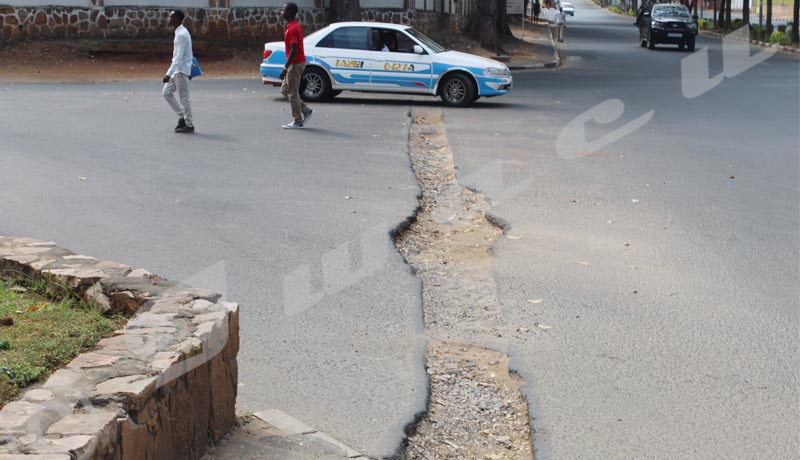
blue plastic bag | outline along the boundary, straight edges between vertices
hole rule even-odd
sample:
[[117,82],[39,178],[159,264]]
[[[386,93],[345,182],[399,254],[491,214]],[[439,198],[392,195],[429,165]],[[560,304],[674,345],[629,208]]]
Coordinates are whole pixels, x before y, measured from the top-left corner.
[[198,59],[193,57],[192,62],[190,74],[190,77],[193,78],[198,77],[202,75],[202,71],[199,64]]

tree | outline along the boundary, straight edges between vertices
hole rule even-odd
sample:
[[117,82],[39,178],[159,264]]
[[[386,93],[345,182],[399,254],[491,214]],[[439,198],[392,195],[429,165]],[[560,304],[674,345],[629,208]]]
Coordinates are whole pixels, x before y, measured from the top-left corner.
[[725,2],[725,21],[724,25],[725,29],[729,30],[732,29],[731,18],[732,0],[728,0],[726,1]]
[[742,11],[743,23],[744,24],[746,25],[750,23],[750,0],[743,0],[743,7]]
[[501,43],[503,39],[513,37],[508,23],[506,13],[507,5],[506,0],[478,0],[474,9],[467,18],[465,29],[465,35],[476,40],[484,47],[498,52],[502,50]]
[[767,32],[768,39],[771,35],[773,31],[772,18],[772,0],[767,0],[766,26]]
[[791,38],[793,43],[800,43],[800,37],[798,32],[800,31],[800,0],[795,0],[793,7],[793,21],[792,25]]
[[717,0],[713,0],[713,27],[716,29],[718,27],[719,21],[718,17]]
[[345,21],[362,21],[360,2],[359,0],[330,0],[330,5],[327,11],[327,22],[329,23]]

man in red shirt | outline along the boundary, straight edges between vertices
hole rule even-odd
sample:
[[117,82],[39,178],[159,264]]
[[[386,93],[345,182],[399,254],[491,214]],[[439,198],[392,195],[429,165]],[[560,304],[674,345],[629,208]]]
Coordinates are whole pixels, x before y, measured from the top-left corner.
[[302,27],[297,19],[298,7],[295,3],[286,3],[283,7],[282,18],[286,21],[285,42],[286,64],[280,74],[280,79],[287,78],[288,88],[288,97],[294,119],[292,123],[284,124],[282,128],[291,129],[303,128],[310,119],[313,112],[300,98],[299,91],[301,78],[305,68],[306,60],[304,52]]

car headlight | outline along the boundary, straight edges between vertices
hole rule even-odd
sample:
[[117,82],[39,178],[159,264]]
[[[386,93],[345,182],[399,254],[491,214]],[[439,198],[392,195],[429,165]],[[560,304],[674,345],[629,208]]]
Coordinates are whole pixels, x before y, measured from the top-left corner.
[[506,67],[499,68],[497,67],[486,67],[483,72],[485,76],[500,76],[505,77],[510,76],[510,70]]
[[665,24],[661,22],[657,21],[653,21],[651,24],[652,28],[664,28]]

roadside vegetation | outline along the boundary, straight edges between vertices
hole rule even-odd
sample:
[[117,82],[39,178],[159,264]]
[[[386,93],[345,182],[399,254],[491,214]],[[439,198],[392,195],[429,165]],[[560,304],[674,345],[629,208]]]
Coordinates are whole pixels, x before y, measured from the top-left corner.
[[92,349],[100,339],[110,336],[114,330],[125,324],[125,317],[107,317],[79,300],[69,297],[56,298],[46,294],[44,282],[34,282],[25,286],[0,279],[0,408],[17,397],[24,388],[32,384],[43,381],[54,371],[65,365],[81,352]]

